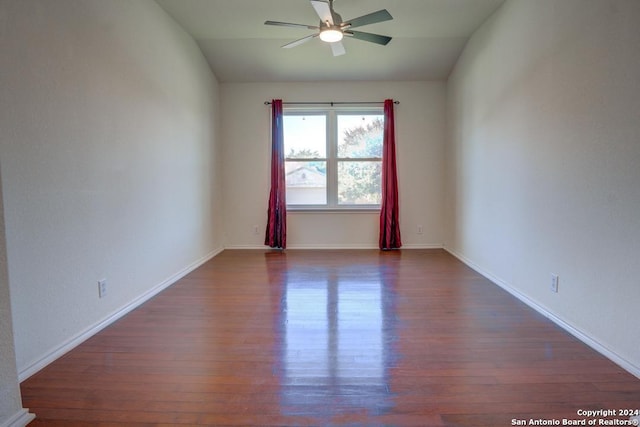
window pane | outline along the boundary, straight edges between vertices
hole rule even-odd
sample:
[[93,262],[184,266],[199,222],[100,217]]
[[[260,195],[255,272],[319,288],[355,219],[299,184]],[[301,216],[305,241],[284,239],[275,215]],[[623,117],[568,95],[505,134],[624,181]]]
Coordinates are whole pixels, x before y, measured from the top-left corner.
[[338,204],[380,204],[381,200],[381,161],[340,161],[338,164]]
[[384,120],[383,115],[376,114],[364,115],[344,115],[342,114],[337,116],[338,126],[338,158],[382,158],[382,147],[384,124]]
[[326,158],[326,115],[285,115],[283,118],[284,142],[285,157],[290,158]]
[[326,195],[327,180],[326,177],[326,161],[285,161],[286,187],[286,199],[288,205],[325,204],[327,200]]

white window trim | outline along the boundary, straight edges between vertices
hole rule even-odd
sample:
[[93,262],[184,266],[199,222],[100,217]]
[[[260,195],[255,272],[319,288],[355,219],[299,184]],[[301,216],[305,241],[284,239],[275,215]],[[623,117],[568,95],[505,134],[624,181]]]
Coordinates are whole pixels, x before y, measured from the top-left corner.
[[[322,108],[314,107],[284,107],[282,115],[300,115],[309,114],[326,116],[326,133],[327,137],[326,158],[310,159],[294,159],[298,161],[310,161],[317,160],[326,161],[327,173],[327,205],[297,205],[287,204],[287,212],[308,212],[363,213],[380,212],[381,204],[368,205],[362,204],[338,204],[338,180],[337,167],[340,160],[337,156],[337,147],[338,133],[337,118],[338,114],[366,115],[375,114],[383,115],[384,111],[382,107],[348,107],[343,106]],[[383,157],[378,158],[362,158],[352,159],[356,161],[381,161]],[[285,162],[287,161],[285,152]]]

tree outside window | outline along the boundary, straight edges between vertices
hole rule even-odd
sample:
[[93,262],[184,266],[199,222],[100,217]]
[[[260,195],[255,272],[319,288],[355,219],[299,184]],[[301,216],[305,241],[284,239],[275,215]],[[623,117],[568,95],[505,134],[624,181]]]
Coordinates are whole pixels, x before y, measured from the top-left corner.
[[285,111],[284,120],[285,167],[287,191],[287,204],[291,207],[310,208],[379,208],[381,197],[382,144],[384,123],[381,109],[361,111],[336,110],[312,111]]

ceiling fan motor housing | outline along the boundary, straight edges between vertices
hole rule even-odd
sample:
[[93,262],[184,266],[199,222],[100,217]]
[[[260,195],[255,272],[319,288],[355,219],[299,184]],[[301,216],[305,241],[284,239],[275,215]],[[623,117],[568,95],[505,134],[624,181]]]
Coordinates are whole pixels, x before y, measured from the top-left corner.
[[[343,21],[342,20],[341,15],[336,12],[335,11],[333,7],[333,0],[329,0],[329,7],[333,21],[333,25],[336,27],[340,27]],[[320,22],[320,27],[326,26],[328,24],[325,22]]]

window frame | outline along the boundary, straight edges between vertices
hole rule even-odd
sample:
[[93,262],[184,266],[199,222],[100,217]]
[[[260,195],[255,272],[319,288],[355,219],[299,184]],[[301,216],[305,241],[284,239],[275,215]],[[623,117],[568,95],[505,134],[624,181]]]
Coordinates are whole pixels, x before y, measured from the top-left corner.
[[294,107],[283,108],[283,116],[292,115],[316,115],[325,116],[326,120],[325,140],[326,146],[326,158],[295,158],[287,159],[286,151],[284,157],[285,164],[289,161],[326,161],[326,204],[291,204],[287,202],[287,211],[307,212],[311,211],[332,212],[379,212],[381,204],[338,204],[338,166],[340,162],[382,162],[382,154],[378,157],[361,158],[355,157],[338,158],[338,115],[379,115],[384,119],[384,110],[381,106],[357,107],[299,107]]

